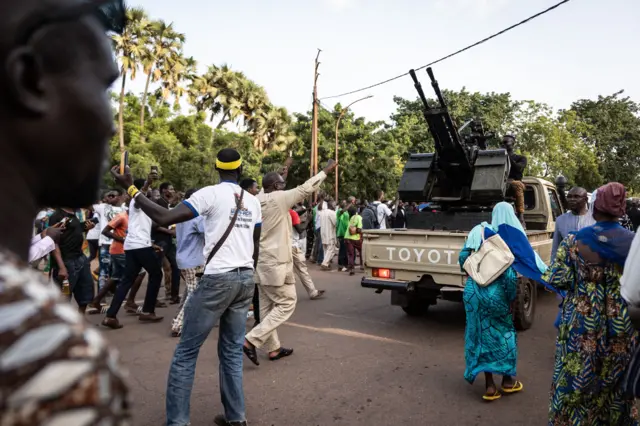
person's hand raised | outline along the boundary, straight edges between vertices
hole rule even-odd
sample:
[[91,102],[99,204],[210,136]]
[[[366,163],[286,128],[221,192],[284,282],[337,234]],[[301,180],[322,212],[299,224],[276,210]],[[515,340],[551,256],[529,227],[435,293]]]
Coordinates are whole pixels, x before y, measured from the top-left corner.
[[323,170],[327,175],[333,172],[339,163],[336,162],[332,159],[330,159],[327,165]]
[[119,171],[120,166],[117,165],[111,168],[111,173],[118,185],[120,185],[123,189],[127,190],[133,183],[133,178],[131,174],[129,166],[126,166],[124,174],[120,174]]

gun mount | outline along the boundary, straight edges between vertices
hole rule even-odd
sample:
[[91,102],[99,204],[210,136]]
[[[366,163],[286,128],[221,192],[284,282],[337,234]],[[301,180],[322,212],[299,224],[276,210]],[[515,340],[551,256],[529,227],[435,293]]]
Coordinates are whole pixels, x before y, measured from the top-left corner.
[[[504,149],[488,150],[486,140],[494,135],[485,132],[482,123],[476,120],[470,120],[459,129],[449,112],[446,102],[431,68],[426,68],[437,99],[437,105],[430,105],[414,70],[409,71],[423,106],[423,114],[430,132],[434,139],[435,153],[411,154],[406,164],[399,186],[399,195],[402,200],[412,202],[432,201],[442,206],[491,207],[498,202],[504,200],[507,187],[507,180],[511,164]],[[462,136],[460,132],[468,130],[469,134]]]

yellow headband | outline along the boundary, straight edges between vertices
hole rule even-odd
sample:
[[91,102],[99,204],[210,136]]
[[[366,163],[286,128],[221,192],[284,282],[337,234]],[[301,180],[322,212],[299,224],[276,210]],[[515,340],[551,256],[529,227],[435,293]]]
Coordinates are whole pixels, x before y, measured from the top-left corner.
[[218,159],[216,159],[216,168],[223,170],[233,170],[237,169],[241,166],[242,162],[241,158],[237,160],[232,162],[223,162]]

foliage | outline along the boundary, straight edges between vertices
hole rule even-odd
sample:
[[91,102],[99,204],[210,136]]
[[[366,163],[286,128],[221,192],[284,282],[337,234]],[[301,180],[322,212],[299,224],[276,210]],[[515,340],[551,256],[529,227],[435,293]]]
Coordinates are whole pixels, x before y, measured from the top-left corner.
[[640,190],[640,179],[638,175],[637,167],[640,162],[640,119],[638,115],[640,104],[634,102],[620,91],[609,96],[599,96],[597,100],[582,99],[575,102],[570,109],[585,126],[579,132],[584,144],[594,149],[599,163],[599,171],[605,181],[617,181],[636,191]]

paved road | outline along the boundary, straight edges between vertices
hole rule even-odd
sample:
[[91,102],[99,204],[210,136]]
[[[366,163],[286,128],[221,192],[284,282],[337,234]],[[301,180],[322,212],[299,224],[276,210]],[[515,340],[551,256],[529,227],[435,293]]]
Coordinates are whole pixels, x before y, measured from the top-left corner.
[[[409,318],[400,308],[389,306],[389,293],[378,294],[360,287],[361,273],[353,277],[337,272],[324,272],[312,267],[312,274],[317,287],[327,289],[326,299],[310,301],[302,287],[298,287],[299,302],[294,317],[279,331],[283,345],[294,348],[296,352],[290,358],[270,363],[262,353],[261,366],[255,367],[246,360],[244,370],[247,416],[252,426],[405,425],[545,425],[553,359],[555,331],[553,327],[557,304],[551,294],[540,291],[534,327],[519,335],[519,377],[525,385],[525,392],[488,404],[482,401],[483,379],[470,386],[464,380],[464,312],[462,304],[441,302],[424,318]],[[123,362],[130,372],[135,425],[155,426],[164,424],[164,403],[167,371],[177,341],[169,337],[170,319],[176,308],[159,309],[166,316],[163,323],[150,325],[138,323],[135,318],[120,315],[125,328],[103,333],[120,350]],[[191,417],[193,426],[212,425],[212,418],[222,411],[218,387],[217,335],[212,334],[200,353],[191,405]],[[97,324],[100,317],[89,317],[90,322]]]

